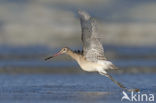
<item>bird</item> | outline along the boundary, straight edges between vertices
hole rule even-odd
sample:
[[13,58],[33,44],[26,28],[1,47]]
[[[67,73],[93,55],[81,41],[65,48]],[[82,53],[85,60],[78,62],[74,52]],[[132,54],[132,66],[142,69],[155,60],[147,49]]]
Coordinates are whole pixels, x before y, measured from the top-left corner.
[[62,54],[66,54],[68,55],[76,61],[79,65],[81,69],[87,72],[98,72],[98,73],[107,77],[111,80],[117,85],[121,88],[128,91],[139,91],[139,89],[129,89],[125,87],[125,86],[114,79],[107,71],[108,70],[118,70],[118,69],[111,61],[107,60],[104,54],[104,50],[103,46],[100,41],[98,37],[98,33],[96,24],[96,20],[92,17],[86,11],[78,10],[78,14],[80,19],[81,31],[81,38],[83,46],[83,49],[81,50],[74,51],[69,48],[70,47],[65,47],[63,48],[58,52],[52,56],[45,58],[45,60],[48,60]]

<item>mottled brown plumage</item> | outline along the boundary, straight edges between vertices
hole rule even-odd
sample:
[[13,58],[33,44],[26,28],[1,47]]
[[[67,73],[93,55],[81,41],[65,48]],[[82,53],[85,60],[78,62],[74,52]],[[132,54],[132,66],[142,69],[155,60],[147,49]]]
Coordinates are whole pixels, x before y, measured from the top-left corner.
[[83,43],[83,52],[84,50],[83,54],[86,58],[89,61],[93,62],[97,62],[99,60],[106,60],[105,56],[104,55],[104,51],[103,47],[98,38],[98,34],[96,26],[96,22],[95,19],[94,19],[87,13],[83,11],[79,11],[80,19],[82,34],[81,38]]
[[108,74],[106,70],[113,69],[117,69],[117,67],[111,62],[106,59],[104,55],[104,50],[102,45],[99,40],[98,40],[95,20],[87,13],[83,11],[79,11],[80,19],[82,34],[81,38],[83,43],[83,50],[81,51],[79,50],[73,51],[69,48],[68,47],[62,48],[59,52],[52,56],[45,59],[46,60],[50,59],[61,54],[66,54],[72,57],[80,66],[84,71],[91,72],[98,72],[100,74],[105,76],[109,78],[116,84],[123,89],[129,91],[138,91],[138,89],[128,89],[117,81],[110,75]]

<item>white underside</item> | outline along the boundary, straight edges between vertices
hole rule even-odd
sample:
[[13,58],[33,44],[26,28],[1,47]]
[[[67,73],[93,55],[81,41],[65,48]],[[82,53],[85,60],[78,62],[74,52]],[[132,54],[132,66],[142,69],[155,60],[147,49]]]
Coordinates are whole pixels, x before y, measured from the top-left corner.
[[81,62],[79,64],[82,69],[82,70],[90,72],[95,72],[93,71],[102,72],[106,72],[104,71],[111,68],[108,67],[111,67],[109,66],[113,64],[109,61],[100,60],[97,62],[83,62],[85,63]]

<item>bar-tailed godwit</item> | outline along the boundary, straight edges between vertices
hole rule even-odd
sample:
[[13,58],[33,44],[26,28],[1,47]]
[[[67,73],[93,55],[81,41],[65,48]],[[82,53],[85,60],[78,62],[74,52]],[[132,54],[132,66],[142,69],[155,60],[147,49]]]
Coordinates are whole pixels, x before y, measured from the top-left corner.
[[54,54],[54,55],[44,59],[47,60],[51,58],[55,57],[62,54],[66,54],[70,56],[75,60],[76,60],[78,64],[79,64],[82,69],[83,70],[89,72],[98,72],[98,73],[107,77],[110,79],[121,88],[128,91],[139,91],[139,89],[128,89],[120,83],[113,78],[107,71],[108,70],[112,69],[116,70],[117,68],[112,62],[107,60],[104,55],[104,51],[103,47],[98,38],[96,27],[96,23],[95,19],[92,18],[87,12],[78,10],[78,13],[80,17],[80,21],[81,25],[82,34],[81,38],[83,43],[83,50],[81,51],[72,51],[70,48],[66,47],[62,48],[58,53]]

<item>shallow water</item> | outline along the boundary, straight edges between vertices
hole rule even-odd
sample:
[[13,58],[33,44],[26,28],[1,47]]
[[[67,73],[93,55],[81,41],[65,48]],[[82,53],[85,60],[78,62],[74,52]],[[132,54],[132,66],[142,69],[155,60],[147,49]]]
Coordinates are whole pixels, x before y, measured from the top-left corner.
[[[59,72],[61,73],[65,71],[69,73],[72,72],[70,71],[75,72],[75,73],[79,71],[74,71],[75,68],[79,68],[78,64],[71,59],[67,58],[67,56],[59,56],[53,59],[54,60],[44,61],[44,58],[57,52],[59,50],[52,49],[45,46],[36,46],[20,47],[0,46],[0,72],[3,73],[13,72],[16,73],[25,73],[25,71],[27,71],[26,73],[30,73],[34,72],[38,73],[38,71],[43,71],[49,73],[54,73]],[[118,67],[122,69],[127,69],[124,71],[132,72],[130,71],[137,72],[149,72],[151,73],[156,72],[155,66],[156,68],[156,48],[151,46],[152,47],[134,47],[128,46],[130,47],[121,46],[117,46],[105,45],[105,54],[107,58],[111,61]],[[57,68],[61,68],[62,69],[57,69]]]
[[[109,103],[120,103],[123,95],[121,89],[115,85],[112,81],[107,78],[96,73],[87,73],[81,70],[77,63],[61,56],[53,60],[44,62],[44,58],[47,56],[57,51],[44,46],[26,47],[18,47],[0,46],[0,74],[0,102],[7,103],[13,102],[20,103],[42,103],[40,102],[49,103]],[[156,64],[156,47],[129,47],[105,46],[105,52],[106,56],[110,56],[113,63],[120,68],[127,69],[127,71],[119,74],[112,74],[113,77],[129,88],[138,88],[141,90],[140,93],[145,93],[150,94],[148,93],[156,94],[156,82],[155,78],[156,78],[155,72]],[[133,74],[129,74],[132,69],[134,70]],[[144,73],[140,71],[144,69]],[[125,100],[124,102],[129,102]],[[135,71],[138,70],[138,72]]]
[[[122,90],[119,88],[108,79],[105,77],[101,76],[97,74],[70,74],[66,75],[60,74],[46,75],[40,74],[36,75],[32,74],[18,75],[13,75],[3,74],[5,75],[0,75],[0,101],[7,103],[11,102],[12,101],[16,101],[16,103],[34,103],[38,102],[39,103],[43,102],[50,103],[60,103],[60,102],[64,103],[77,102],[84,103],[88,102],[105,103],[120,103],[121,101],[122,94]],[[134,75],[136,74],[131,74],[113,75],[112,73],[112,76],[129,88],[139,88],[141,93],[151,93],[156,94],[156,79],[155,81],[156,75],[154,74],[140,74]]]

